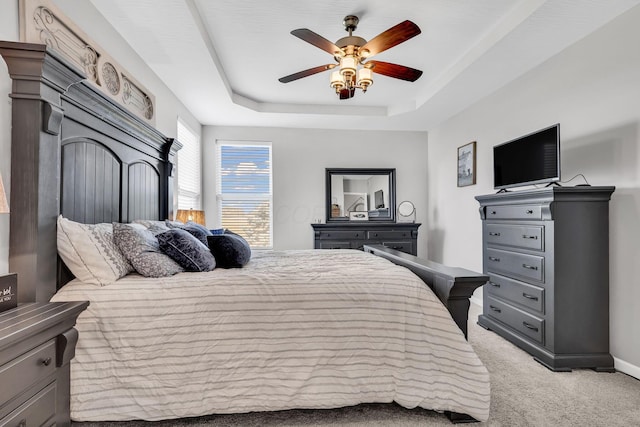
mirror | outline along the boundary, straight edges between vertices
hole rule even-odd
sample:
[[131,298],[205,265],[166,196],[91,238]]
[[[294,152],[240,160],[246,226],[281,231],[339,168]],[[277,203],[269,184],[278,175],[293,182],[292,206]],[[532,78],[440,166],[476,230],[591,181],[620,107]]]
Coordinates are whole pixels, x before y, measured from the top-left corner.
[[395,169],[369,169],[327,168],[326,173],[326,214],[327,222],[336,221],[362,220],[395,222]]

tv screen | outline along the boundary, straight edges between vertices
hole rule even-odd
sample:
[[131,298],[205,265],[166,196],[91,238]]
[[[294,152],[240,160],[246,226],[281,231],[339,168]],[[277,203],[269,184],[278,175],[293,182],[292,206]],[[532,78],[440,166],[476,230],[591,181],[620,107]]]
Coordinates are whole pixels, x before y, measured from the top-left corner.
[[374,205],[376,209],[383,208],[384,208],[383,191],[384,190],[379,190],[374,193]]
[[536,184],[556,182],[560,180],[560,148],[559,123],[549,127],[518,138],[493,147],[494,171],[494,188],[499,189]]

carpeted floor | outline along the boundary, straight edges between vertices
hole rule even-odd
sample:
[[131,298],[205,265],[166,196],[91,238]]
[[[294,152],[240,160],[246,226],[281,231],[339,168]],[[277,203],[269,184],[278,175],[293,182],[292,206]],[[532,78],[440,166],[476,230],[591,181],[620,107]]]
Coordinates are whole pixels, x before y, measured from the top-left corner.
[[[529,355],[495,334],[480,327],[475,323],[481,308],[473,304],[470,311],[469,340],[491,374],[492,398],[490,418],[488,422],[474,425],[501,426],[559,426],[602,427],[625,426],[640,426],[640,380],[621,373],[599,373],[589,370],[578,370],[568,373],[554,373],[534,361]],[[420,409],[409,410],[394,404],[367,404],[352,407],[329,410],[295,410],[275,412],[212,416],[156,422],[133,421],[128,422],[72,423],[73,427],[186,427],[222,426],[237,427],[279,426],[290,427],[333,426],[366,427],[452,426],[443,414]]]

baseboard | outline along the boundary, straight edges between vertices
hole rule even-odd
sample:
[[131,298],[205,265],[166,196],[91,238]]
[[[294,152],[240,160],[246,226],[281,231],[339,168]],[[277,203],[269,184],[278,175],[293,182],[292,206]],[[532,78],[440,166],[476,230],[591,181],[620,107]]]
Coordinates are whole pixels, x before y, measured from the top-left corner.
[[477,305],[481,308],[483,307],[483,303],[482,296],[483,295],[477,296],[475,294],[471,296],[470,301],[472,304],[476,304]]
[[[614,366],[617,371],[621,372],[640,380],[640,367],[613,356],[614,362]],[[477,297],[474,295],[470,299],[470,303],[478,305],[481,309],[483,306],[483,302],[481,297]]]
[[634,365],[618,358],[613,357],[614,361],[614,366],[617,371],[624,373],[633,377],[640,380],[640,367]]

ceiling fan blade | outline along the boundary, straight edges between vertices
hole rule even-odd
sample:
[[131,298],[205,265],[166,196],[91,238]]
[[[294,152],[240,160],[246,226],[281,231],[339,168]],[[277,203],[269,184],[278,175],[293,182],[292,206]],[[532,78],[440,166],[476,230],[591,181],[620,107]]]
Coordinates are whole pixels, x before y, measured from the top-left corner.
[[342,49],[337,46],[332,42],[323,37],[316,33],[306,28],[291,30],[291,34],[321,49],[329,53],[334,56],[342,52]]
[[370,60],[364,65],[375,73],[384,75],[390,77],[404,80],[412,82],[416,81],[421,76],[423,72],[419,70],[405,66],[381,61]]
[[282,83],[286,83],[302,78],[316,74],[333,68],[337,65],[335,64],[328,64],[319,66],[298,72],[281,78],[278,80]]
[[420,29],[416,24],[409,20],[405,20],[375,37],[360,48],[360,51],[368,50],[369,52],[366,57],[370,57],[397,45],[421,33]]

